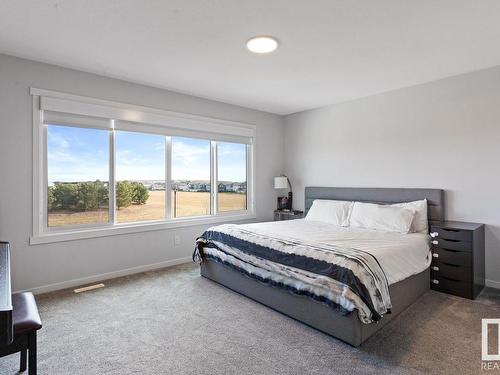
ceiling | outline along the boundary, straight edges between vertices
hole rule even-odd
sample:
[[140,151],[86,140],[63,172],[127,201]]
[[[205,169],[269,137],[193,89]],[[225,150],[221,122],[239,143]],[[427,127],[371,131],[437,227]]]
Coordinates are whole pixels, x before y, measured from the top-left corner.
[[[239,105],[283,115],[422,83],[500,64],[500,0],[430,0],[412,1],[390,0],[314,0],[310,1],[296,0],[147,0],[0,0],[0,53],[22,57]],[[259,34],[273,35],[279,39],[281,48],[269,55],[254,55],[245,49],[246,39]]]

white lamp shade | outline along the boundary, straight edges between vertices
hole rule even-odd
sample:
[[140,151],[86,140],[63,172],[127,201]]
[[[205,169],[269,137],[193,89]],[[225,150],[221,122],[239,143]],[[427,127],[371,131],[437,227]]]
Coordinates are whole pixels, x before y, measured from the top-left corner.
[[277,189],[287,189],[288,187],[288,180],[286,176],[281,176],[277,177],[274,177],[274,188]]

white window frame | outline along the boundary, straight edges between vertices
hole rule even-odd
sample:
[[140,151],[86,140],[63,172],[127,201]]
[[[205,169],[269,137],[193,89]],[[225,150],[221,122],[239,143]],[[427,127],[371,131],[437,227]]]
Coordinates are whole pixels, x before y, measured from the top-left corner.
[[[33,100],[33,229],[30,244],[39,244],[157,230],[244,220],[256,219],[254,198],[255,176],[254,154],[256,139],[256,129],[255,125],[168,111],[41,89],[31,88],[30,92]],[[43,107],[57,112],[74,114],[76,118],[88,116],[100,117],[110,121],[109,132],[110,136],[109,151],[110,178],[109,183],[110,194],[109,223],[105,224],[47,227],[47,126],[43,124]],[[165,136],[166,144],[165,156],[166,162],[165,218],[160,220],[124,223],[115,223],[115,154],[114,150],[115,124],[119,126],[118,130],[152,133]],[[171,218],[171,174],[172,136],[200,138],[210,140],[211,154],[211,215]],[[217,142],[237,142],[244,138],[247,145],[247,210],[242,210],[217,213]]]

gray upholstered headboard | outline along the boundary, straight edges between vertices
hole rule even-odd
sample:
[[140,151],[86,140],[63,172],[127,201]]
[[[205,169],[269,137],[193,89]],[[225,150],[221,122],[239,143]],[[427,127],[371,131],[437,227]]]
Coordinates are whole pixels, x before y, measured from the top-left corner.
[[305,187],[305,213],[307,213],[312,204],[315,199],[337,200],[350,201],[357,201],[382,204],[388,204],[406,202],[418,200],[427,199],[428,203],[428,210],[429,222],[436,222],[444,220],[444,190],[439,189],[403,188],[368,188],[324,187]]

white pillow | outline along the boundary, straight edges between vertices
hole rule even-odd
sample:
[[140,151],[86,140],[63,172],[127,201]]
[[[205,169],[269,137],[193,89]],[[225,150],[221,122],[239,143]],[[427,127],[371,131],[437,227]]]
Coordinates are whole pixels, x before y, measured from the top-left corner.
[[389,205],[382,205],[358,202],[354,202],[349,219],[350,226],[355,227],[379,230],[389,232],[397,232],[405,234],[409,232],[413,220],[415,215],[415,210],[408,208]]
[[349,226],[349,215],[353,202],[344,201],[328,200],[314,200],[312,205],[307,214],[305,218],[307,220],[320,221],[325,222],[339,226]]
[[398,204],[394,204],[391,206],[402,207],[407,208],[415,210],[415,216],[411,225],[410,232],[428,233],[428,210],[427,201],[425,198],[424,200],[402,203]]

